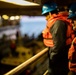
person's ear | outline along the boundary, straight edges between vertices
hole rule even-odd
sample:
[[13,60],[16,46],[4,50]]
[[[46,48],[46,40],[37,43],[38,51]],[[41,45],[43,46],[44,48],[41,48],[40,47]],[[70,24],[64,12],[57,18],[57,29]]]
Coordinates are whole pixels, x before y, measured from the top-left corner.
[[49,11],[49,15],[51,15],[51,13]]
[[49,16],[51,16],[51,12],[49,12]]

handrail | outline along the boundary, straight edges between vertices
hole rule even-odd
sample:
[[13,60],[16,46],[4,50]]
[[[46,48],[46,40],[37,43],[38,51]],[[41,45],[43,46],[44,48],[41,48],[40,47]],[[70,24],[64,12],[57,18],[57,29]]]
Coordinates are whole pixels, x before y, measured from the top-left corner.
[[47,69],[43,75],[47,75],[48,74],[48,70]]
[[15,74],[24,68],[28,66],[28,65],[36,60],[43,55],[48,51],[48,48],[43,49],[41,52],[40,52],[29,59],[21,64],[15,68],[4,74],[5,75],[14,75]]

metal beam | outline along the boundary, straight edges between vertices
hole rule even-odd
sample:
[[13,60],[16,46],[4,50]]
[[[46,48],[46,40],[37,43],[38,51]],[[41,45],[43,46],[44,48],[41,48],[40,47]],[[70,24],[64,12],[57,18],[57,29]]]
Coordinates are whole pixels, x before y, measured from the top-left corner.
[[66,0],[68,1],[64,0],[24,0],[27,1],[37,3],[41,4],[42,5],[46,2],[55,2],[59,5],[57,6],[66,6],[73,2],[76,2],[76,0]]
[[11,15],[25,15],[34,16],[39,15],[37,16],[41,15],[41,9],[40,8],[34,9],[22,8],[10,8],[12,9],[8,8],[4,8],[6,9],[0,9],[0,15],[6,14],[10,16]]
[[73,2],[76,2],[76,0],[66,0],[68,1],[64,0],[63,1],[59,0],[25,0],[27,1],[36,2],[34,3],[39,3],[41,5],[39,6],[21,6],[8,3],[2,2],[0,0],[0,15],[6,14],[9,15],[23,15],[36,16],[41,16],[41,7],[45,2],[49,1],[49,2],[53,1],[57,3],[59,7],[63,7],[68,5]]

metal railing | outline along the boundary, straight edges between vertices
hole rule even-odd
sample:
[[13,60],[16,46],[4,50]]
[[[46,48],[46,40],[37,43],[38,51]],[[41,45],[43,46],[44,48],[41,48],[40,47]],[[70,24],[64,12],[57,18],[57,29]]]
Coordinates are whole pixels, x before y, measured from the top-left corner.
[[6,73],[3,75],[17,75],[15,74],[21,71],[25,68],[30,64],[35,61],[42,56],[47,52],[48,52],[48,48],[43,49],[41,52],[40,52],[35,55],[29,59],[18,66]]
[[48,74],[48,70],[47,69],[43,75],[47,75]]

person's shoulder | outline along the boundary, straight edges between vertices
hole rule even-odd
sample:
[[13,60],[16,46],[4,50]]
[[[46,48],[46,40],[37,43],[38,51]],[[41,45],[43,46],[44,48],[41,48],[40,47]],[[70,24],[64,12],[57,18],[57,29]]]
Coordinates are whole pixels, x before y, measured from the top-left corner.
[[57,19],[55,23],[66,23],[62,20],[58,19],[58,21]]
[[54,25],[61,26],[66,26],[66,23],[62,20],[56,20],[56,21]]

